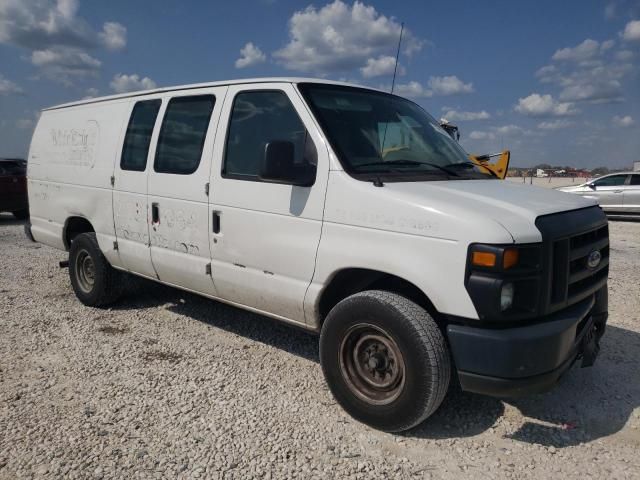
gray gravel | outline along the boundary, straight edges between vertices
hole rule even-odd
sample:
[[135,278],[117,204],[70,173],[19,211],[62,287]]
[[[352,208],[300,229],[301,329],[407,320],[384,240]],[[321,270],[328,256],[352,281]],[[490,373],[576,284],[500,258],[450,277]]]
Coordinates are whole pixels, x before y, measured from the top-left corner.
[[540,396],[508,402],[454,391],[434,416],[406,435],[393,435],[376,432],[352,420],[335,404],[321,376],[316,337],[252,314],[154,284],[142,283],[112,310],[84,308],[73,296],[66,271],[57,267],[66,254],[26,241],[20,223],[0,214],[0,478],[447,478],[640,478],[640,223],[612,222],[612,265],[610,283],[610,324],[594,369],[572,369],[554,391]]

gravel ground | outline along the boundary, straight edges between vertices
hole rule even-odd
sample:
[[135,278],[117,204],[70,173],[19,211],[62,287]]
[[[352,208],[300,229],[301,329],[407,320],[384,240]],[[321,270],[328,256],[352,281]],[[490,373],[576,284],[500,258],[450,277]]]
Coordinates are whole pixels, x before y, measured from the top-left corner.
[[84,308],[74,297],[66,271],[57,267],[66,254],[26,241],[20,224],[5,214],[0,219],[0,478],[372,478],[640,478],[640,368],[640,223],[611,222],[610,322],[597,364],[588,370],[574,367],[552,393],[509,402],[453,391],[436,414],[411,432],[395,435],[380,433],[351,420],[334,402],[321,376],[316,337],[243,311],[154,284],[144,283],[111,310]]

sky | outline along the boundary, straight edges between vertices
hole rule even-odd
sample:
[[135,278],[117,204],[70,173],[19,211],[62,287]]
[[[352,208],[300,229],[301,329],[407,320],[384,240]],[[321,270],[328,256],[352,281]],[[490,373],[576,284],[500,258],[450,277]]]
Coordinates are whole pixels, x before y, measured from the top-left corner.
[[513,166],[531,166],[541,163],[589,168],[603,165],[612,168],[629,166],[640,159],[640,0],[510,0],[441,2],[429,0],[379,1],[329,1],[241,0],[227,1],[111,0],[0,0],[0,157],[26,157],[33,129],[42,108],[83,98],[172,85],[263,76],[303,76],[342,80],[384,89],[390,89],[402,21],[404,32],[394,92],[416,101],[437,118],[445,118],[461,127],[461,143],[468,152],[479,154],[511,149]]

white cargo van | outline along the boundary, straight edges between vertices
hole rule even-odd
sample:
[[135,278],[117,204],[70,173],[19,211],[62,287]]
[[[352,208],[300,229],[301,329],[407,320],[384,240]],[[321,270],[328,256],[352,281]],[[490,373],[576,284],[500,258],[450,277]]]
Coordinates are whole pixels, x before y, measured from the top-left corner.
[[31,233],[34,240],[69,252],[69,276],[76,295],[86,306],[104,306],[117,299],[127,274],[145,277],[318,332],[322,368],[334,397],[354,418],[385,431],[401,431],[420,423],[439,407],[452,380],[464,390],[498,396],[520,395],[549,389],[577,359],[586,367],[594,362],[607,317],[608,227],[606,218],[594,201],[559,192],[503,182],[469,161],[466,153],[429,114],[413,102],[381,91],[321,80],[281,78],[221,82],[162,89],[75,102],[43,110],[27,158]]

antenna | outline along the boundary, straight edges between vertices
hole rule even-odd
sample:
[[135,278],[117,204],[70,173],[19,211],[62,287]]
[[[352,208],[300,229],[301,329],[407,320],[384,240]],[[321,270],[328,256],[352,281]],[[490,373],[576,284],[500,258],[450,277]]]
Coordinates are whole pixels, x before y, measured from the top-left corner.
[[[404,25],[404,21],[401,24],[401,29],[398,44],[396,55],[392,84],[390,93],[393,93],[397,71],[398,61],[403,33]],[[380,151],[380,155],[381,161],[384,161],[384,149],[386,142],[386,137],[388,125],[388,122],[385,122],[385,126],[384,130],[383,139]],[[373,185],[379,186],[383,186],[379,179]]]
[[401,25],[401,29],[398,44],[395,63],[392,84],[390,93],[393,93],[396,78],[398,63],[399,56],[401,45],[403,33],[404,26],[404,22],[402,22]]

